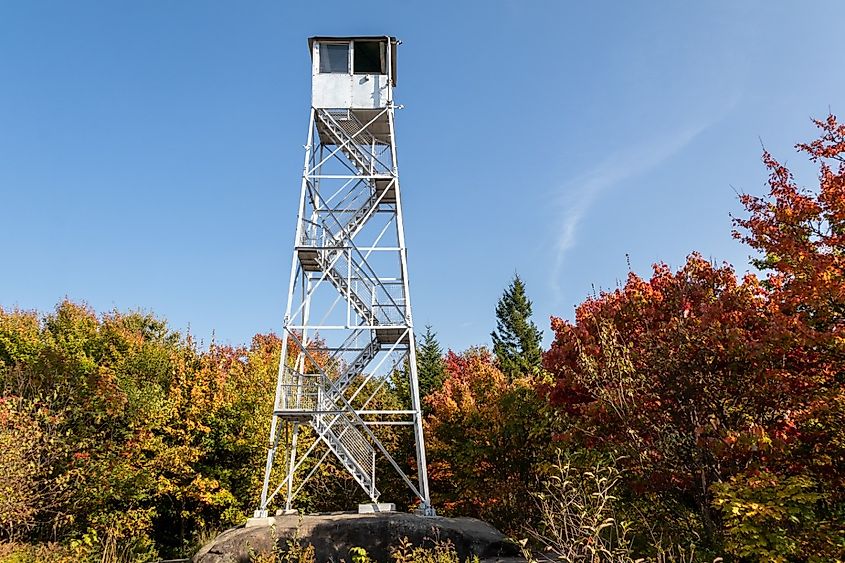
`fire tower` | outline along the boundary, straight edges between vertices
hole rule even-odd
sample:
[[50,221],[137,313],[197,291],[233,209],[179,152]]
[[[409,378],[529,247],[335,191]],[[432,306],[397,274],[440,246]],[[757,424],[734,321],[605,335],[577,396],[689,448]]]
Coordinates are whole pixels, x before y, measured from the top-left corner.
[[[285,316],[282,347],[261,500],[256,516],[266,516],[273,498],[284,490],[286,512],[292,510],[296,496],[326,458],[333,454],[379,510],[376,465],[394,469],[419,500],[422,514],[434,515],[429,496],[408,278],[394,127],[397,39],[387,36],[366,37],[311,37],[309,42],[312,64],[312,99]],[[379,425],[412,426],[415,440],[416,479],[409,478],[377,435]],[[383,386],[392,384],[400,374],[411,398],[408,405],[372,405]],[[287,459],[275,459],[283,433]],[[296,447],[305,434],[313,436],[309,448]]]

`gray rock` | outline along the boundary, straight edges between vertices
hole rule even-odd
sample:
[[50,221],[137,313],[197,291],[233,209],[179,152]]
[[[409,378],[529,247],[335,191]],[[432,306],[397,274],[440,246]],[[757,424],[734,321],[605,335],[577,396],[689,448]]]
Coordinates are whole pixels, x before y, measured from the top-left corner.
[[289,540],[297,536],[303,545],[314,545],[317,563],[350,561],[349,549],[353,547],[363,547],[376,562],[390,562],[390,549],[406,537],[414,546],[432,547],[436,541],[451,541],[462,561],[473,554],[485,559],[512,557],[518,555],[518,548],[497,530],[485,522],[471,518],[422,517],[414,514],[393,512],[377,514],[337,513],[310,515],[286,515],[268,519],[269,525],[256,525],[231,529],[223,533],[201,549],[192,559],[193,563],[250,563],[250,554],[270,553],[275,543],[284,551]]

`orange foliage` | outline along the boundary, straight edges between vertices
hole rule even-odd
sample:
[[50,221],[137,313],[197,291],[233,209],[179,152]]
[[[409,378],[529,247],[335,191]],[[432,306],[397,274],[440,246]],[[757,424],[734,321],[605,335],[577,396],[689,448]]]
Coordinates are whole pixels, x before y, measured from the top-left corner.
[[547,433],[543,427],[544,419],[539,413],[541,405],[530,381],[518,378],[512,382],[496,367],[494,357],[487,349],[477,348],[459,355],[449,350],[445,359],[446,378],[441,388],[428,395],[427,401],[431,411],[425,422],[430,475],[434,504],[448,513],[480,517],[509,530],[524,520],[532,502],[529,492],[535,484],[536,467],[540,459],[549,454]]

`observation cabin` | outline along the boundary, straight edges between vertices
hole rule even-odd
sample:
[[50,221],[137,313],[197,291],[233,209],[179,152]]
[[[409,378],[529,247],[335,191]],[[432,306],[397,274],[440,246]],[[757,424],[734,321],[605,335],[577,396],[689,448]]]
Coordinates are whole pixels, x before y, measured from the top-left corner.
[[315,36],[308,39],[312,62],[312,108],[319,109],[348,110],[363,124],[376,119],[367,129],[379,143],[390,144],[389,126],[386,113],[382,111],[393,102],[392,89],[396,84],[396,49],[399,42],[395,37],[384,36],[331,37],[325,36]]

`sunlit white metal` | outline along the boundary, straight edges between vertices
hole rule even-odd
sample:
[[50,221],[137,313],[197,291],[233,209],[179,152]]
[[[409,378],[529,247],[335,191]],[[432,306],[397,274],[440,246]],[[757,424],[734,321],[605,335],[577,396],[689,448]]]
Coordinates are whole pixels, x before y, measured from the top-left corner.
[[[284,324],[283,339],[260,507],[255,516],[266,516],[273,498],[284,490],[286,510],[291,510],[297,494],[329,455],[334,455],[375,504],[378,500],[376,461],[386,460],[420,501],[420,512],[433,516],[429,493],[418,383],[394,127],[395,39],[390,37],[312,38],[312,100]],[[416,450],[416,480],[409,478],[371,428],[376,426],[413,426]],[[371,404],[392,374],[399,373],[407,377],[411,404],[392,409]],[[349,47],[347,72],[321,72],[321,44]],[[355,73],[354,48],[364,42],[370,50],[379,43],[381,74]],[[274,463],[282,435],[280,423],[291,428],[284,478],[274,479]],[[300,434],[309,429],[315,440],[301,455],[296,451]],[[302,470],[307,459],[317,460],[303,477]]]

